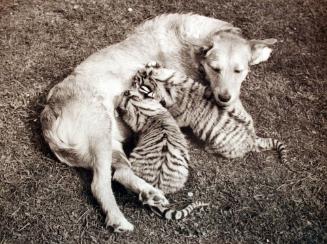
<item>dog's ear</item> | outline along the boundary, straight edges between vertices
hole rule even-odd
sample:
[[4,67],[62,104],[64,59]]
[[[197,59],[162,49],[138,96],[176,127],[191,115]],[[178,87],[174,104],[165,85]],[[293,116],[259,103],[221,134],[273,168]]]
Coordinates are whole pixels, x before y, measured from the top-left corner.
[[252,57],[251,55],[250,65],[254,65],[268,60],[272,51],[273,50],[269,47],[271,46],[277,42],[277,40],[272,38],[271,39],[259,40],[251,40],[249,41],[251,49]]
[[203,44],[201,45],[194,45],[193,48],[194,52],[196,57],[202,59],[206,56],[207,52],[213,47],[213,43],[208,41]]
[[208,44],[197,48],[196,52],[198,56],[205,57],[208,51],[213,47],[213,43],[210,43]]

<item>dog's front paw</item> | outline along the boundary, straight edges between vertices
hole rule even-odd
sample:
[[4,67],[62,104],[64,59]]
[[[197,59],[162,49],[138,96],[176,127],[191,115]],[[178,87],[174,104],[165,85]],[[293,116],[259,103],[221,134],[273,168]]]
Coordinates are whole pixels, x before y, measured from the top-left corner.
[[106,221],[106,225],[111,227],[114,228],[114,232],[120,233],[129,231],[133,231],[134,229],[134,228],[133,224],[132,224],[124,218],[117,218],[113,217],[109,218],[109,217],[107,214]]
[[143,190],[145,191],[140,192],[139,196],[139,200],[144,204],[146,204],[150,206],[166,205],[170,203],[164,195],[162,191],[156,188],[150,188],[148,189]]

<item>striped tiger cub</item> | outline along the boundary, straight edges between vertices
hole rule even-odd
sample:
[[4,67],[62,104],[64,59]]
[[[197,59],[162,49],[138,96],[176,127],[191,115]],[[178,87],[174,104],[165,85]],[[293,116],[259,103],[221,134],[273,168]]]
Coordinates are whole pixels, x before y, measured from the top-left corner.
[[[161,190],[165,193],[172,193],[178,191],[183,187],[187,180],[189,172],[188,164],[189,160],[188,145],[185,138],[176,122],[167,109],[162,106],[159,102],[150,97],[145,98],[137,89],[131,89],[124,92],[117,108],[117,111],[119,115],[133,131],[139,134],[139,138],[136,146],[133,150],[129,159],[133,171],[140,177]],[[175,210],[165,206],[150,206],[155,213],[158,213],[166,219],[180,219],[185,217],[196,208],[208,205],[201,202],[195,202],[180,210]],[[146,202],[144,204],[152,205]]]
[[210,88],[199,83],[174,70],[163,68],[156,62],[150,62],[145,68],[138,71],[134,78],[133,83],[134,87],[138,88],[141,93],[147,94],[152,96],[166,106],[169,111],[176,120],[179,126],[189,126],[197,137],[204,141],[206,145],[206,151],[228,158],[242,157],[247,153],[251,151],[277,150],[280,156],[282,163],[287,163],[285,147],[283,143],[275,139],[258,137],[255,131],[252,117],[245,110],[240,100],[228,107],[221,107],[216,102]]

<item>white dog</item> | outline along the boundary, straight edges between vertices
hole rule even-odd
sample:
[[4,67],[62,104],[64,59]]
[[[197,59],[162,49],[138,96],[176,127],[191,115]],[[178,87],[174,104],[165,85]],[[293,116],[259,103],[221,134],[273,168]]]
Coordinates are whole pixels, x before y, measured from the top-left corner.
[[124,90],[129,88],[132,76],[149,61],[156,60],[167,67],[179,70],[194,79],[198,79],[205,73],[218,102],[225,106],[232,104],[239,96],[241,84],[248,72],[249,65],[256,64],[268,59],[272,50],[268,47],[276,41],[272,39],[260,41],[248,41],[241,37],[238,29],[226,22],[193,14],[170,14],[160,16],[141,25],[126,40],[99,51],[92,55],[78,66],[73,73],[60,83],[53,87],[48,96],[46,106],[41,115],[41,120],[44,136],[50,147],[59,160],[71,166],[89,168],[93,170],[92,192],[99,202],[107,217],[106,224],[113,227],[117,231],[133,230],[133,225],[127,221],[117,205],[111,187],[111,166],[115,169],[113,178],[140,196],[140,200],[155,204],[164,204],[168,202],[162,192],[138,177],[132,172],[122,148],[122,143],[129,132],[114,115],[116,99]]

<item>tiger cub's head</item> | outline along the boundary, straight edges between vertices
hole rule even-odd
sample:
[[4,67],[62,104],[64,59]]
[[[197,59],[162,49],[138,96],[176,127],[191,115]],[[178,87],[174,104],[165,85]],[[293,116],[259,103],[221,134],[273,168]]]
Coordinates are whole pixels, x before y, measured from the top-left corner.
[[162,67],[159,63],[155,62],[150,62],[142,69],[140,69],[134,77],[132,84],[134,88],[140,90],[138,91],[146,96],[150,96],[160,102],[163,106],[168,107],[172,106],[176,102],[177,94],[177,86],[183,84],[187,77],[184,75],[174,70]]
[[138,89],[129,89],[124,92],[121,96],[119,104],[116,109],[119,115],[131,128],[135,132],[141,131],[149,118],[161,114],[168,112],[160,103],[148,94],[146,95],[139,92]]

